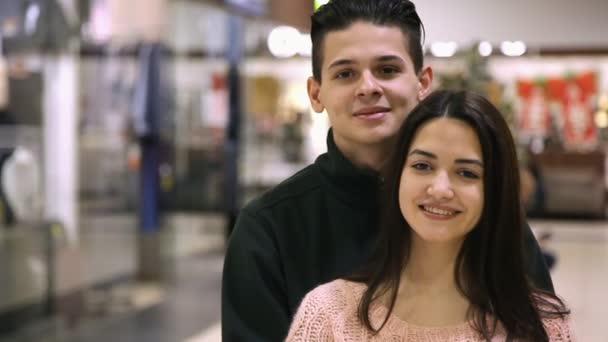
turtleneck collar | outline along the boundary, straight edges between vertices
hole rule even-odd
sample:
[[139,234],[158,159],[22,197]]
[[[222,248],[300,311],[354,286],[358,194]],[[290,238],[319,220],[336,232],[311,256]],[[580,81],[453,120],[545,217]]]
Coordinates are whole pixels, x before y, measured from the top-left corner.
[[345,200],[355,204],[362,204],[369,205],[375,203],[381,180],[380,174],[375,170],[357,167],[352,161],[348,160],[335,143],[333,136],[332,129],[330,129],[327,136],[327,146],[328,152],[319,156],[315,162],[320,168],[322,172],[338,195],[343,196]]

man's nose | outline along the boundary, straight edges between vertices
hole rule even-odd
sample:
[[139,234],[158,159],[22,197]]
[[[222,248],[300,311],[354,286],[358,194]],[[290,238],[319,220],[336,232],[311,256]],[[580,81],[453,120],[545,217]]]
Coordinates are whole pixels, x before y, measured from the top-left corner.
[[371,71],[365,70],[361,75],[359,86],[357,90],[357,97],[367,97],[376,95],[380,95],[382,93],[382,89],[379,84],[377,80]]

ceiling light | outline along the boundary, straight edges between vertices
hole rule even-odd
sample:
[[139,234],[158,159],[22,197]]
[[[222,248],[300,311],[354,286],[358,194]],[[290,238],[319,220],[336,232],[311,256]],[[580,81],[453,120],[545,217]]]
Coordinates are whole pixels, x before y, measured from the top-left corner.
[[273,56],[280,58],[288,58],[294,56],[299,50],[301,43],[301,33],[296,29],[289,26],[280,26],[273,29],[269,35],[267,42],[268,43],[268,47]]
[[300,43],[298,47],[298,54],[302,56],[309,57],[312,55],[312,43],[310,34],[309,34],[304,33],[300,34]]
[[526,46],[524,42],[520,41],[503,41],[501,44],[501,52],[505,55],[511,57],[515,57],[522,56],[526,51]]
[[484,57],[487,57],[491,55],[493,50],[492,46],[489,42],[485,41],[483,41],[479,43],[478,50],[479,54]]
[[433,56],[438,57],[451,57],[454,55],[458,48],[458,46],[455,42],[451,41],[452,42],[434,42],[431,46],[431,52]]

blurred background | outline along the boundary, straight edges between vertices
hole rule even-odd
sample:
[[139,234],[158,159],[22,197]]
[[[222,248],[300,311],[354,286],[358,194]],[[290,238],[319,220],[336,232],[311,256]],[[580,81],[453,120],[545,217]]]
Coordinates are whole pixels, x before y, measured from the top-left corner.
[[[240,206],[309,163],[326,148],[327,116],[311,112],[304,84],[311,73],[309,18],[319,0],[0,0],[0,341],[219,341],[221,268],[225,243]],[[547,256],[556,290],[572,307],[575,331],[580,341],[605,341],[608,332],[603,318],[608,304],[608,225],[606,221],[608,118],[608,4],[605,0],[459,1],[415,1],[426,28],[425,59],[434,69],[436,87],[469,88],[488,95],[507,117],[518,145],[525,202],[531,225]]]

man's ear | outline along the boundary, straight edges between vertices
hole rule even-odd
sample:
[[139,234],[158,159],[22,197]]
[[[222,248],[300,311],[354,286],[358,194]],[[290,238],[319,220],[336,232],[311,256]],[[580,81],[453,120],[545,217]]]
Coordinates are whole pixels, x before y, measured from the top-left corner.
[[319,113],[323,112],[325,108],[320,99],[320,83],[313,77],[309,77],[307,81],[307,90],[310,102],[312,107],[315,112]]
[[418,84],[419,88],[418,93],[418,101],[421,101],[423,99],[431,92],[432,88],[433,72],[431,66],[424,66],[418,76]]

